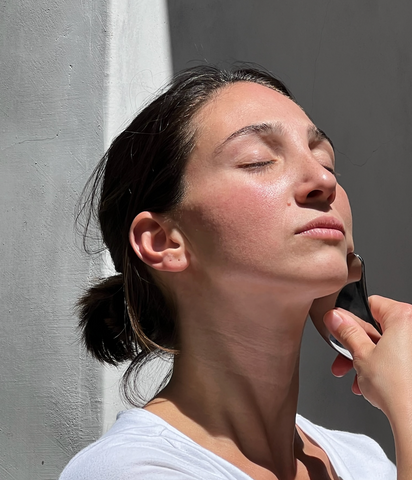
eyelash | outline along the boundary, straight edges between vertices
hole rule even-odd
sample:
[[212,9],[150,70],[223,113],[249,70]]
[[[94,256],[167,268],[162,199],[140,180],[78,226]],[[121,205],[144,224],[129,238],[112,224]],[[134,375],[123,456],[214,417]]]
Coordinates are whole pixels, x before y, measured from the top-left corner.
[[[271,160],[269,161],[264,161],[240,165],[239,168],[251,170],[259,170],[267,168],[273,165],[274,162]],[[337,178],[341,175],[335,171],[334,168],[330,167],[324,166],[324,168]]]
[[327,166],[323,167],[333,175],[336,177],[340,176],[339,175],[339,173],[338,173],[331,167],[325,167]]
[[269,161],[263,161],[259,162],[251,163],[244,164],[239,166],[239,168],[252,170],[264,168],[268,167],[273,165],[274,162],[271,160]]

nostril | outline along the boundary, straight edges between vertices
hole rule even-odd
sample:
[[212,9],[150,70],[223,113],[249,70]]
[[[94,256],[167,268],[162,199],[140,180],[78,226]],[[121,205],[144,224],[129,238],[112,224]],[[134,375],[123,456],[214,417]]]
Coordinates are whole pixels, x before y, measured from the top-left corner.
[[322,191],[320,190],[313,190],[306,196],[309,198],[315,198],[320,196],[321,194],[322,196]]
[[328,197],[328,201],[331,205],[333,203],[336,197],[336,190],[334,190],[334,192]]

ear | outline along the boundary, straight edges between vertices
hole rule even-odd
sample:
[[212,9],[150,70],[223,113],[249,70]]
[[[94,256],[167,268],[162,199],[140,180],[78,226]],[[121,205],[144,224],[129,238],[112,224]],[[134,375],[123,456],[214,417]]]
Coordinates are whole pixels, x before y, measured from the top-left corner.
[[189,263],[189,254],[186,248],[185,239],[181,232],[177,228],[172,226],[170,222],[161,215],[145,211],[138,214],[133,221],[129,233],[129,240],[132,247],[135,252],[140,259],[149,266],[159,271],[179,272],[185,270]]

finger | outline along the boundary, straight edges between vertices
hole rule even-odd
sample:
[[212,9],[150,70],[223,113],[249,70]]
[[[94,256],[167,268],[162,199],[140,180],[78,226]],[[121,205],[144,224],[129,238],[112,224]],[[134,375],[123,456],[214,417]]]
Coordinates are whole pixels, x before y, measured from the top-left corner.
[[351,353],[353,358],[355,359],[368,354],[375,346],[365,331],[357,321],[352,317],[354,316],[341,309],[335,309],[325,313],[324,320],[325,325],[333,336]]
[[352,392],[356,395],[362,395],[362,393],[359,387],[358,382],[358,377],[356,374],[352,385]]
[[338,377],[342,377],[348,373],[353,367],[353,362],[347,358],[340,354],[336,357],[336,358],[332,365],[331,369],[334,376]]
[[363,329],[373,341],[376,344],[379,340],[381,338],[381,334],[378,332],[374,326],[358,317],[356,315],[349,311],[339,307],[335,309],[344,313],[342,314],[348,315],[362,327]]
[[375,319],[380,323],[383,332],[391,325],[395,323],[403,322],[412,323],[412,305],[406,303],[398,302],[394,300],[376,295],[369,297],[370,310]]

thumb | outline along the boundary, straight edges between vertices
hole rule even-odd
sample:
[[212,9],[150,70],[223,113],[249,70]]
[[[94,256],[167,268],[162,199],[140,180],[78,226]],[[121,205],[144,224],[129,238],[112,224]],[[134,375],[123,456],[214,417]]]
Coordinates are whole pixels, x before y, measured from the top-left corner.
[[352,314],[341,309],[335,309],[325,313],[324,320],[325,325],[329,331],[351,354],[354,360],[367,356],[370,351],[376,346],[361,325],[362,321]]

